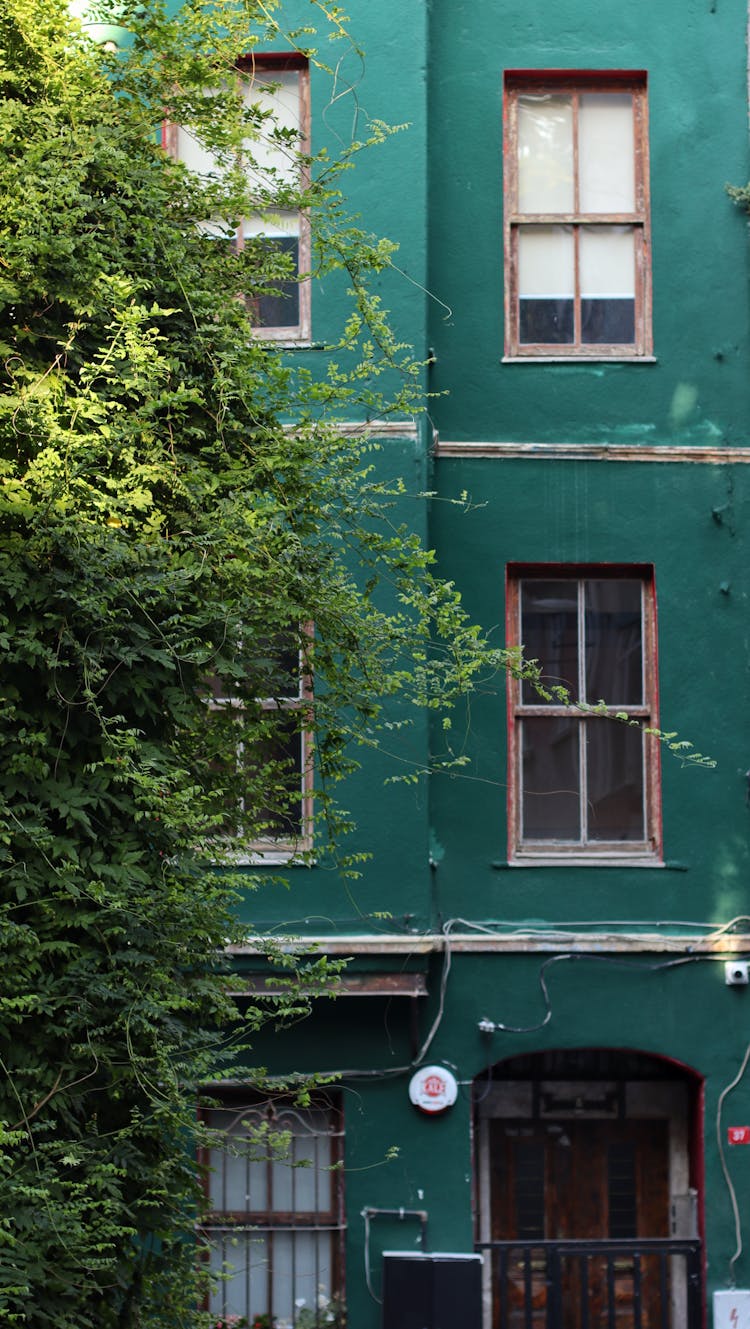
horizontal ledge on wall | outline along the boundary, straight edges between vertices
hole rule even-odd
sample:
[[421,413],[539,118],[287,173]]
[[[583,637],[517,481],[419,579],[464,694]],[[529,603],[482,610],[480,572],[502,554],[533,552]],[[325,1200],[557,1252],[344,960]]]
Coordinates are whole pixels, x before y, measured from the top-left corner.
[[[283,951],[348,956],[384,954],[416,955],[443,952],[447,943],[452,953],[626,953],[630,952],[692,954],[718,958],[750,952],[750,934],[714,935],[669,935],[639,931],[617,933],[568,931],[552,928],[510,933],[478,933],[451,932],[447,938],[441,931],[406,937],[401,934],[331,936],[323,934],[305,937],[273,938],[274,946]],[[226,947],[226,954],[231,956],[264,954],[264,940],[259,938],[243,944],[233,944]]]
[[[345,997],[400,996],[414,998],[428,995],[425,974],[417,973],[389,973],[343,974],[339,981],[333,980],[316,986],[302,984],[300,988],[294,987],[294,992],[310,996],[332,995]],[[231,989],[231,995],[238,997],[248,996],[257,997],[261,996],[272,997],[288,996],[290,979],[286,979],[286,984],[272,976],[253,975],[236,982]]]
[[725,464],[750,463],[750,446],[719,446],[655,444],[624,445],[604,443],[600,444],[539,443],[456,441],[440,440],[436,436],[434,448],[437,457],[466,457],[518,459],[542,459],[570,461],[659,462],[664,463]]
[[[419,429],[415,420],[403,419],[399,420],[329,421],[324,418],[321,422],[321,428],[331,428],[343,436],[379,439],[392,437],[401,439],[416,440],[419,434]],[[288,422],[283,427],[285,433],[293,434],[299,430],[299,424]],[[314,429],[314,421],[309,423]]]

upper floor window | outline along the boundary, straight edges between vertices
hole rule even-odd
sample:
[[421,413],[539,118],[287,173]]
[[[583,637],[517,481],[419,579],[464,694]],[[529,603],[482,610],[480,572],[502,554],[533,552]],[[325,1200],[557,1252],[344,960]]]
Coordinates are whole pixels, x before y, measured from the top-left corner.
[[[275,695],[247,698],[219,675],[209,676],[209,713],[224,747],[212,764],[216,788],[224,793],[226,813],[224,832],[229,837],[247,833],[250,826],[258,829],[249,847],[255,861],[270,863],[286,862],[309,850],[312,844],[313,802],[312,682],[308,657],[313,628],[309,623],[302,625],[298,633],[292,631],[264,644]],[[259,770],[269,798],[265,807],[247,797],[246,788],[256,789]]]
[[[258,204],[239,221],[234,242],[238,251],[252,245],[270,251],[279,258],[278,272],[268,283],[267,289],[256,290],[246,298],[253,325],[262,337],[274,340],[304,341],[310,338],[310,281],[305,277],[310,265],[309,227],[304,213],[284,199],[285,190],[293,195],[305,182],[305,170],[299,156],[309,151],[309,69],[307,59],[295,53],[257,56],[240,60],[237,65],[244,108],[256,131],[248,138],[243,163],[250,189]],[[189,126],[166,125],[165,148],[192,171],[204,176],[220,173],[219,163]]]
[[642,357],[651,353],[646,73],[532,72],[509,71],[505,80],[505,180],[506,354],[513,358],[541,356]]
[[[523,644],[526,658],[539,660],[549,698],[542,697],[529,682],[512,683],[509,714],[510,858],[516,862],[530,859],[658,861],[660,853],[659,742],[644,731],[657,725],[655,600],[652,568],[640,566],[532,565],[510,567],[508,586],[508,641]],[[604,701],[607,714],[592,715],[585,709]]]

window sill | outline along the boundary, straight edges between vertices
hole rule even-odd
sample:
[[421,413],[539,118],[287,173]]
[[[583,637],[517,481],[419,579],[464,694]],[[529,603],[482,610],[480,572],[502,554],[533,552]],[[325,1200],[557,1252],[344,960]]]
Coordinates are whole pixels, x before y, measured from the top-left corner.
[[550,867],[578,867],[594,868],[611,867],[652,868],[663,869],[666,865],[663,859],[653,854],[647,853],[620,854],[591,852],[593,853],[564,854],[520,853],[511,857],[504,863],[496,863],[492,866],[497,868]]
[[231,854],[222,862],[220,866],[241,867],[310,867],[314,861],[309,856],[311,852],[310,847],[286,847],[282,846],[264,847],[260,846],[242,853]]
[[658,363],[657,357],[652,355],[646,356],[630,356],[624,355],[618,355],[600,356],[596,355],[576,356],[569,355],[565,356],[527,356],[519,355],[501,357],[501,364],[547,364],[551,363],[572,365],[578,368],[587,364],[653,364]]

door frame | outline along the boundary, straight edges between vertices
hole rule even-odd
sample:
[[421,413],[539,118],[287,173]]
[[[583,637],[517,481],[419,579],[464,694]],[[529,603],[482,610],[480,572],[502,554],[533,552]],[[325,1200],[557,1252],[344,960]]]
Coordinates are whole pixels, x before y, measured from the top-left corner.
[[[554,1078],[544,1074],[543,1054],[539,1055],[540,1074],[517,1079],[491,1080],[485,1071],[475,1078],[477,1241],[491,1241],[491,1194],[490,1121],[500,1118],[534,1122],[574,1120],[666,1120],[668,1124],[668,1189],[670,1209],[670,1234],[675,1237],[703,1236],[703,1079],[693,1069],[668,1058],[640,1053],[657,1067],[671,1067],[671,1078],[637,1079]],[[671,1294],[673,1325],[685,1324],[686,1283],[684,1277],[674,1279]],[[490,1262],[483,1262],[483,1329],[492,1329],[492,1294]],[[622,1050],[624,1062],[632,1055],[632,1050]],[[611,1049],[615,1070],[618,1050]]]

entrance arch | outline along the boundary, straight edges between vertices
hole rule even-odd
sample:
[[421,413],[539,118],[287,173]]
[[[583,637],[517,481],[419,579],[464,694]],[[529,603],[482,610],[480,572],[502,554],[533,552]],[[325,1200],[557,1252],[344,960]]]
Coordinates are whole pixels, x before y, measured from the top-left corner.
[[701,1259],[699,1201],[702,1188],[702,1078],[689,1068],[665,1058],[631,1050],[590,1048],[553,1050],[504,1059],[475,1080],[479,1211],[478,1244],[485,1254],[484,1329],[698,1329],[701,1321]]

